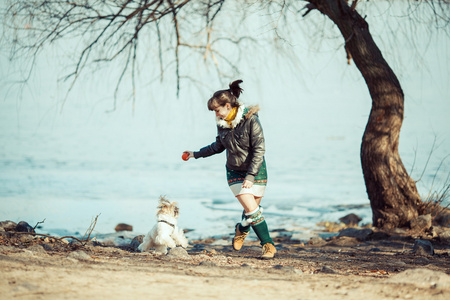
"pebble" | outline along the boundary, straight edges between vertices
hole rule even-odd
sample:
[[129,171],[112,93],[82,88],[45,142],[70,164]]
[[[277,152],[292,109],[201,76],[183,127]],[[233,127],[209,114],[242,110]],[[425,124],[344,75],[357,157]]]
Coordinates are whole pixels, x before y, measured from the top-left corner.
[[43,254],[47,255],[47,254],[43,246],[41,245],[34,245],[27,248],[27,250],[28,250],[38,254]]
[[16,229],[17,225],[17,223],[7,220],[5,221],[1,221],[0,223],[0,227],[1,227],[6,231],[14,231]]
[[361,241],[365,241],[373,232],[373,230],[369,229],[346,228],[345,228],[339,233],[338,237],[349,237],[356,238]]
[[168,253],[165,257],[168,259],[192,259],[184,248],[180,247],[174,247],[176,248],[171,248],[168,252]]
[[309,240],[308,244],[312,245],[317,246],[325,245],[327,242],[323,239],[319,237],[314,237]]
[[363,219],[355,214],[352,213],[338,219],[343,223],[347,225],[356,225]]
[[410,224],[411,230],[415,232],[422,232],[429,229],[432,225],[432,221],[431,214],[426,214],[428,215],[421,215],[411,221]]
[[133,231],[133,226],[128,224],[122,223],[118,223],[120,224],[116,225],[115,230],[116,232],[123,231]]
[[15,231],[20,232],[34,232],[33,226],[32,228],[28,223],[24,221],[20,221],[17,225],[15,229]]
[[439,238],[440,242],[441,242],[447,245],[450,245],[450,231],[445,231],[439,234]]
[[332,274],[336,274],[337,272],[333,269],[327,266],[324,266],[318,271],[322,273]]
[[214,267],[218,266],[217,265],[217,264],[211,261],[203,261],[199,263],[199,266]]
[[341,246],[355,246],[361,243],[358,238],[352,237],[343,236],[343,237],[338,238],[333,240],[330,244],[332,245]]
[[416,240],[414,244],[413,251],[416,255],[431,256],[435,255],[434,254],[434,250],[433,246],[430,241],[424,240]]

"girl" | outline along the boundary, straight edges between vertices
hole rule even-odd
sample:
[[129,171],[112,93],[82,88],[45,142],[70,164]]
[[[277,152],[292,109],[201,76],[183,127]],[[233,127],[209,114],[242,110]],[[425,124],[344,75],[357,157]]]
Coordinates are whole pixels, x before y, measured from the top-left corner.
[[228,185],[244,209],[241,222],[236,224],[234,237],[232,243],[234,250],[239,251],[242,247],[244,240],[252,227],[259,239],[263,248],[262,259],[272,259],[277,251],[270,236],[266,222],[262,214],[261,199],[264,193],[267,182],[267,171],[264,157],[265,149],[263,131],[257,114],[259,106],[247,107],[237,100],[243,90],[240,86],[243,80],[236,80],[229,85],[230,89],[217,91],[208,101],[207,105],[209,110],[215,112],[218,132],[215,142],[203,148],[196,152],[188,151],[183,152],[187,159],[205,157],[220,153],[226,150],[227,156],[226,166]]

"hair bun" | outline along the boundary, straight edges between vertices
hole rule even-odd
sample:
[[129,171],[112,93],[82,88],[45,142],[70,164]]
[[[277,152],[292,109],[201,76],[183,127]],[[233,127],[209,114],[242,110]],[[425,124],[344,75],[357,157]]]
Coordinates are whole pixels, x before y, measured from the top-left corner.
[[243,90],[239,85],[244,81],[241,80],[236,80],[229,84],[229,85],[231,93],[238,99]]

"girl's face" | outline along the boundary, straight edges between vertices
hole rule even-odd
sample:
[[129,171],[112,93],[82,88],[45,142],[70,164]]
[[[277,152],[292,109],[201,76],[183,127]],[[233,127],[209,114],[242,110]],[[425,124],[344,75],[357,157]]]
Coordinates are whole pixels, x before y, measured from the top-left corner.
[[214,109],[216,117],[218,117],[222,119],[224,119],[228,116],[232,109],[231,105],[228,103],[227,103],[223,106],[218,106]]

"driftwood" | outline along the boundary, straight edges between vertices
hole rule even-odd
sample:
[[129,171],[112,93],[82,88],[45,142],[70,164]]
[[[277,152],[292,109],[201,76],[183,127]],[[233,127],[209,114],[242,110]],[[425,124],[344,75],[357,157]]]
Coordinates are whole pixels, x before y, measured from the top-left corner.
[[[14,234],[21,235],[26,235],[39,236],[51,238],[55,239],[60,241],[64,239],[69,238],[73,239],[79,242],[83,245],[87,243],[91,240],[90,237],[96,225],[98,218],[100,215],[99,213],[91,222],[91,223],[82,239],[72,236],[69,235],[61,237],[57,237],[46,234],[42,234],[34,232],[19,232],[15,231]],[[44,223],[46,219],[42,220],[44,221],[39,222],[34,226],[33,231],[37,228],[38,225]]]

